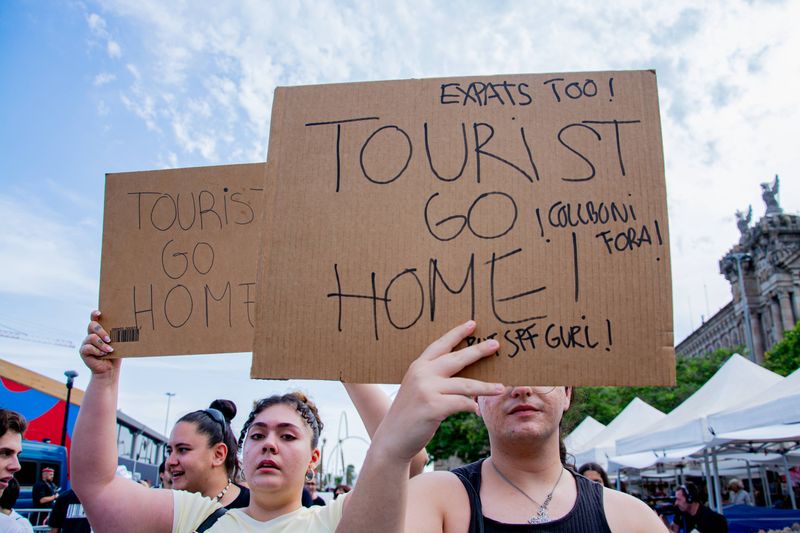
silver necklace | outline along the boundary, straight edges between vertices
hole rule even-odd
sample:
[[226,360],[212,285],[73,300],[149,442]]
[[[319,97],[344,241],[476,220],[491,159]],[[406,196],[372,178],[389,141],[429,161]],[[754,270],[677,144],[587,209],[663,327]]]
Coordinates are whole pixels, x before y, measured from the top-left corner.
[[219,502],[224,495],[225,495],[230,486],[231,486],[232,482],[229,478],[227,484],[218,494],[213,500],[215,502]]
[[546,496],[544,503],[540,504],[505,476],[497,467],[494,461],[491,459],[491,464],[498,475],[507,483],[519,492],[538,507],[538,511],[530,518],[528,520],[528,524],[539,524],[549,522],[551,522],[548,511],[548,507],[552,499],[555,490],[563,476],[564,468],[562,467],[558,478],[550,491]]

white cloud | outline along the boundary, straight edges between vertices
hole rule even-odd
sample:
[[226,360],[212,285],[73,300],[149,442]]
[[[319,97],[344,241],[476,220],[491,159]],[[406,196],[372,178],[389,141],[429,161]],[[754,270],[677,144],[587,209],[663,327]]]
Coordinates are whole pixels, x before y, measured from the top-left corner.
[[212,129],[202,133],[198,129],[190,127],[193,119],[190,113],[182,116],[174,118],[172,125],[173,131],[178,142],[185,152],[191,154],[197,152],[203,156],[207,161],[212,161],[217,158],[216,149],[216,138]]
[[[58,215],[49,211],[37,202],[29,201],[27,195],[18,194],[13,196],[0,195],[0,210],[3,214],[0,224],[0,262],[3,266],[3,275],[0,279],[0,293],[48,297],[57,294],[64,299],[74,298],[83,301],[96,292],[97,285],[95,268],[99,259],[96,252],[90,252],[98,229],[90,230],[83,226],[76,226]],[[63,190],[56,190],[61,197],[77,203],[81,200]],[[56,185],[50,182],[52,188]]]
[[158,122],[159,118],[159,109],[157,109],[155,97],[147,93],[143,87],[141,81],[141,76],[137,67],[128,63],[127,68],[133,76],[135,80],[127,92],[120,95],[120,100],[128,110],[132,112],[144,121],[149,131],[162,132]]
[[132,76],[137,81],[141,79],[141,74],[137,66],[133,64],[126,64],[126,69]]
[[96,86],[101,86],[110,83],[116,79],[116,75],[110,73],[104,72],[95,76],[93,84]]
[[122,54],[120,45],[116,42],[110,39],[107,43],[107,53],[110,58],[119,58]]
[[96,33],[102,35],[106,35],[106,23],[104,19],[95,13],[90,13],[87,17],[87,22],[91,30]]
[[122,50],[120,44],[113,39],[112,35],[108,30],[107,22],[101,16],[96,13],[90,13],[85,16],[88,25],[92,34],[95,38],[105,42],[105,49],[109,58],[114,59],[120,58],[122,54]]

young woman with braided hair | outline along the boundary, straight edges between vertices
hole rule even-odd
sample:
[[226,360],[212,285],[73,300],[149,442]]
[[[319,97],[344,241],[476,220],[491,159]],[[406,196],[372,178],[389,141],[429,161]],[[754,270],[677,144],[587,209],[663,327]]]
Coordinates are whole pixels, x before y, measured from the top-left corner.
[[[359,492],[358,487],[349,495],[326,506],[301,507],[301,495],[306,475],[312,475],[320,459],[320,452],[317,446],[323,426],[314,404],[303,395],[295,393],[265,398],[256,403],[243,428],[239,441],[242,451],[242,471],[250,490],[250,501],[246,508],[227,510],[217,501],[225,497],[210,498],[196,492],[157,490],[149,490],[136,483],[114,475],[116,465],[115,420],[121,360],[105,357],[113,352],[108,334],[99,322],[100,312],[94,311],[80,353],[91,374],[74,433],[71,462],[72,484],[83,504],[94,531],[119,533],[144,531],[186,533],[198,531],[221,533],[236,531],[255,532],[312,532],[335,531],[351,498],[361,498],[368,487]],[[347,388],[371,435],[376,431],[390,404],[388,397],[376,386],[348,384]],[[410,473],[420,472],[426,459],[422,451],[413,458]],[[197,415],[196,420],[205,420],[205,415]],[[218,459],[228,455],[220,453]]]

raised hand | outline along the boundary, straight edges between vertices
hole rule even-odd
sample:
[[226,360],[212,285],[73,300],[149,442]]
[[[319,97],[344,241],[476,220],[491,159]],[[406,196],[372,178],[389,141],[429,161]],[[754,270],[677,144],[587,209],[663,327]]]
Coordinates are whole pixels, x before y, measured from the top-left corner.
[[501,384],[487,383],[477,380],[453,376],[471,364],[496,352],[499,346],[497,340],[490,340],[455,351],[455,347],[476,329],[475,321],[469,321],[453,329],[430,345],[409,367],[396,398],[379,431],[384,440],[383,444],[390,452],[405,460],[409,460],[423,448],[432,437],[442,420],[452,414],[460,412],[477,412],[476,396],[497,395],[502,394],[506,388]]
[[110,338],[107,332],[98,321],[101,315],[100,311],[95,310],[91,313],[90,322],[87,329],[88,334],[83,341],[81,346],[79,352],[84,362],[94,375],[106,374],[119,369],[122,360],[118,358],[113,359],[106,356],[114,351],[110,344]]

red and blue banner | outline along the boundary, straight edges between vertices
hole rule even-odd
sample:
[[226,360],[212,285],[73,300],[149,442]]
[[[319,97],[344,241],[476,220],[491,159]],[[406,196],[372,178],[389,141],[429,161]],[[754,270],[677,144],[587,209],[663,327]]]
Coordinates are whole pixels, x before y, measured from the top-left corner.
[[[24,435],[27,440],[43,441],[48,438],[51,443],[60,445],[66,405],[65,401],[5,377],[0,377],[0,406],[19,412],[28,420],[28,427]],[[69,418],[67,422],[67,436],[65,446],[69,451],[71,443],[71,437],[80,406],[72,404],[69,411]]]

